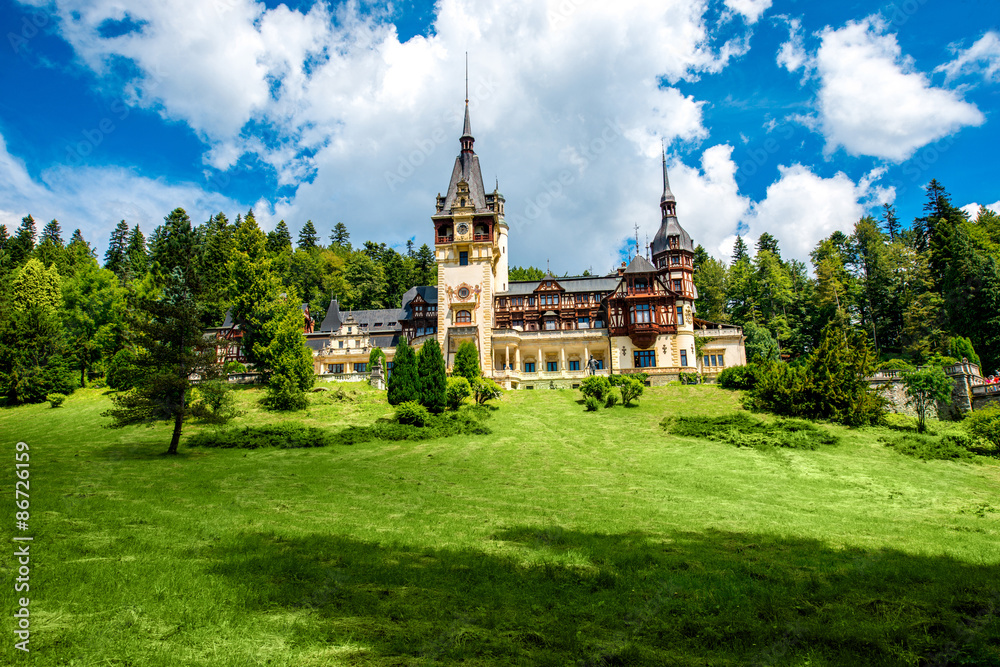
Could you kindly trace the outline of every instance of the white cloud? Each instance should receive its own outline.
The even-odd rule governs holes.
[[[794,18],[786,18],[789,30],[789,40],[781,44],[776,59],[777,64],[793,73],[808,64],[809,58],[804,46],[804,38],[800,19]]]
[[[969,48],[958,52],[955,59],[936,68],[934,72],[944,72],[948,82],[962,75],[981,74],[987,82],[1000,82],[1000,34],[994,31],[986,33]]]
[[[756,239],[765,231],[778,238],[783,256],[809,263],[809,254],[820,240],[837,230],[850,234],[855,223],[865,214],[868,202],[879,194],[870,188],[879,173],[868,174],[857,185],[841,171],[829,178],[822,178],[801,164],[779,167],[780,178],[769,186],[762,201],[754,203],[744,220],[748,228],[745,238]]]
[[[981,206],[980,204],[974,202],[963,206],[959,208],[966,213],[971,220],[975,220],[979,213]],[[996,213],[1000,213],[1000,200],[991,204],[983,205],[983,207]]]
[[[513,263],[540,263],[550,254],[555,271],[606,270],[615,262],[613,247],[637,222],[652,235],[659,224],[659,161],[635,159],[661,138],[694,146],[706,138],[701,102],[661,82],[674,83],[717,72],[749,48],[747,33],[716,43],[704,3],[684,0],[635,0],[627,11],[597,0],[520,0],[488,6],[473,0],[440,0],[431,34],[400,42],[392,25],[349,2],[332,9],[320,2],[305,12],[243,0],[164,0],[153,4],[136,0],[55,0],[60,30],[85,65],[99,74],[106,89],[124,88],[132,101],[192,127],[206,144],[205,165],[224,170],[248,152],[275,168],[279,183],[294,188],[292,195],[271,205],[294,228],[311,217],[324,232],[341,220],[359,237],[399,242],[416,234],[418,241],[428,240],[435,193],[445,188],[458,147],[462,111],[464,52],[469,50],[473,132],[487,182],[498,175],[510,218],[519,215],[524,224],[511,234]],[[101,37],[101,25],[127,16],[143,28],[117,37]],[[742,0],[731,5],[752,23],[770,2]],[[553,198],[549,186],[565,169],[574,176]],[[122,82],[123,61],[135,70]],[[182,202],[171,201],[158,216]]]
[[[896,162],[904,161],[922,146],[953,133],[966,126],[978,126],[984,122],[984,116],[974,105],[964,101],[953,91],[931,86],[926,75],[915,70],[911,59],[903,56],[895,36],[884,32],[885,27],[870,17],[859,22],[851,22],[837,30],[827,28],[821,32],[822,43],[815,57],[819,81],[817,125],[825,136],[827,153],[842,147],[850,154],[874,156]]]
[[[725,0],[726,7],[742,15],[748,24],[752,24],[756,22],[765,11],[770,8],[772,4],[772,0]]]
[[[44,171],[39,180],[32,179],[22,162],[8,152],[4,139],[0,135],[0,224],[5,224],[11,234],[24,215],[32,214],[39,229],[51,219],[59,219],[66,241],[75,228],[81,228],[86,239],[103,253],[109,235],[119,220],[124,219],[132,226],[139,224],[146,236],[162,222],[164,216],[177,207],[185,208],[193,223],[198,224],[220,210],[235,213],[241,210],[240,204],[220,195],[207,192],[197,185],[182,183],[169,184],[159,179],[144,178],[125,168],[77,168],[61,166]]]

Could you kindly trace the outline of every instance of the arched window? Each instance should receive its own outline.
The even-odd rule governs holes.
[[[465,323],[471,323],[471,312],[468,310],[459,310],[456,314],[456,322],[460,324]]]

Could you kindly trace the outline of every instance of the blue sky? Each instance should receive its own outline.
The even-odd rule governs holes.
[[[252,206],[264,228],[284,218],[294,232],[311,218],[323,234],[344,221],[356,243],[370,239],[401,246],[410,238],[429,243],[435,193],[445,188],[458,147],[464,94],[464,53],[469,51],[473,133],[486,181],[497,179],[506,198],[513,264],[550,265],[556,273],[610,270],[638,224],[641,244],[659,227],[660,145],[665,144],[681,222],[710,252],[725,258],[738,231],[752,239],[766,230],[778,238],[785,255],[805,259],[817,240],[892,201],[904,223],[921,213],[923,184],[937,177],[960,205],[1000,205],[993,155],[1000,143],[1000,7],[990,0],[815,3],[789,0],[639,1],[616,4],[586,0],[486,2],[449,0],[434,3],[257,3],[246,0],[59,0],[0,4],[0,86],[0,219],[11,231],[28,212],[41,222],[57,217],[67,233],[78,226],[102,253],[111,229],[122,218],[148,232],[174,207],[183,206],[197,223],[220,209],[232,217]]]

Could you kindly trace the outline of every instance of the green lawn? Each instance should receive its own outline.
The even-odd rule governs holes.
[[[10,631],[0,648],[0,664],[91,665],[484,665],[1000,665],[1000,464],[988,458],[981,465],[910,459],[877,442],[879,429],[853,431],[830,425],[843,442],[814,451],[749,449],[667,435],[658,424],[667,415],[720,415],[739,409],[736,395],[711,386],[648,388],[638,407],[585,412],[578,391],[507,392],[488,422],[493,435],[293,450],[181,449],[181,456],[165,457],[169,428],[103,430],[108,399],[100,390],[78,391],[59,410],[43,405],[0,410],[9,521],[13,525],[14,442],[22,439],[31,445],[31,654],[14,650]],[[243,423],[285,420],[334,429],[367,424],[390,413],[382,394],[364,389],[345,401],[314,393],[308,414],[272,416],[252,408],[259,392],[242,390]],[[3,613],[12,627],[14,558],[4,549]]]

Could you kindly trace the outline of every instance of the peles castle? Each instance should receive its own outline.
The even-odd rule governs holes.
[[[395,347],[403,337],[416,348],[433,337],[439,342],[450,370],[459,344],[469,340],[477,346],[483,373],[509,389],[577,385],[588,373],[588,361],[597,374],[646,372],[652,385],[678,379],[684,372],[699,372],[712,379],[726,366],[746,363],[741,328],[699,320],[695,312],[696,289],[693,280],[694,243],[676,216],[676,199],[669,186],[665,158],[663,164],[663,193],[660,200],[661,223],[650,246],[650,260],[639,255],[610,275],[558,278],[550,274],[539,281],[509,281],[508,227],[504,218],[504,196],[497,190],[486,192],[473,140],[467,99],[461,146],[445,196],[438,194],[432,219],[438,275],[437,285],[412,287],[403,297],[401,308],[342,312],[334,299],[319,327],[307,326],[306,343],[312,350],[316,374],[332,379],[366,380],[369,351],[376,347],[383,349],[390,372]]]

